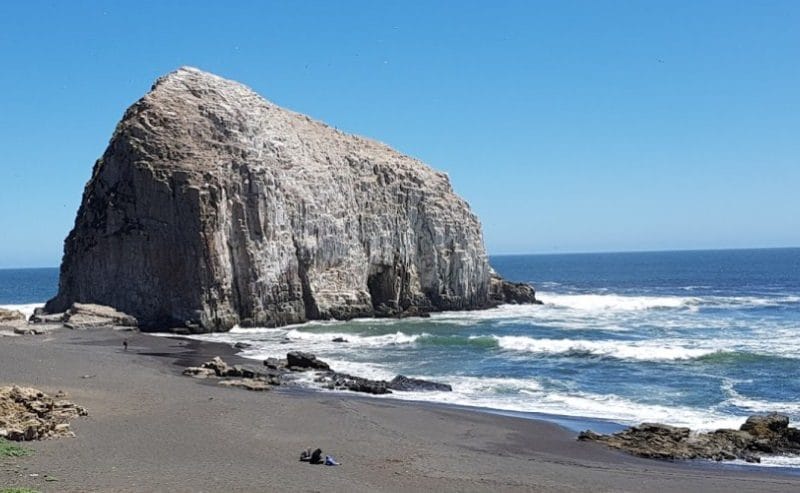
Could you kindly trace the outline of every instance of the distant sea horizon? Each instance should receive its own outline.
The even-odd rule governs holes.
[[[692,247],[667,249],[617,250],[579,251],[554,251],[524,252],[488,253],[490,259],[494,257],[521,256],[573,255],[625,254],[646,253],[692,252],[712,252],[716,251],[723,252],[728,251],[751,250],[773,250],[800,249],[800,246],[767,246],[763,247],[731,247],[709,248],[696,248]],[[59,265],[42,265],[4,266],[0,265],[0,270],[25,270],[48,269],[60,269]]]

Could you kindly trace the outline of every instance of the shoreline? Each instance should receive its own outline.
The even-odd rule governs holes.
[[[451,403],[399,398],[396,394],[372,395],[342,390],[331,391],[320,388],[297,385],[293,386],[278,387],[275,391],[289,394],[294,392],[298,395],[312,397],[317,394],[338,396],[343,398],[389,401],[396,405],[422,406],[431,408],[489,415],[552,424],[562,429],[576,440],[578,432],[589,430],[599,433],[608,434],[623,430],[630,426],[613,420],[587,416],[563,415],[531,411],[527,412]],[[741,461],[728,461],[718,462],[707,460],[672,461],[653,459],[645,459],[656,462],[680,464],[695,468],[709,468],[723,470],[727,469],[756,472],[767,470],[776,474],[800,477],[800,467],[795,467],[765,464],[754,464]],[[242,351],[229,343],[200,340],[186,336],[167,333],[145,333],[151,336],[193,341],[207,347],[201,354],[212,355],[219,355],[230,364],[249,364],[262,363],[259,359],[243,357],[237,354]],[[176,359],[175,364],[187,366],[198,365],[207,360],[200,361],[194,358],[182,358],[180,364]],[[210,349],[219,348],[217,353]]]
[[[61,330],[44,336],[5,337],[0,344],[0,384],[30,385],[48,393],[65,390],[70,400],[89,409],[89,416],[71,422],[77,437],[23,444],[36,452],[32,457],[0,460],[0,486],[26,486],[42,491],[247,491],[260,490],[403,491],[428,490],[455,491],[576,491],[795,491],[800,489],[800,479],[772,468],[668,462],[641,459],[575,439],[575,434],[552,422],[437,404],[311,390],[283,389],[262,393],[228,388],[180,375],[182,367],[219,355],[231,363],[249,362],[227,344],[99,329],[92,331]],[[339,467],[312,466],[297,460],[301,449],[318,446],[344,464]],[[129,340],[129,351],[122,351],[122,339]],[[58,481],[45,482],[45,473]]]

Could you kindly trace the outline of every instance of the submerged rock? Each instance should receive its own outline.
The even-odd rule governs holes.
[[[399,391],[452,391],[452,386],[448,384],[440,383],[421,379],[411,378],[402,375],[398,375],[388,382],[388,388]]]
[[[74,227],[65,242],[58,294],[45,305],[48,313],[64,312],[75,302],[108,305],[136,317],[143,328],[166,329],[184,326],[189,333],[225,330],[238,326],[277,326],[317,319],[417,315],[439,310],[481,309],[505,302],[533,302],[533,288],[506,288],[492,280],[479,222],[466,203],[453,192],[448,176],[373,140],[344,134],[324,124],[272,104],[242,85],[193,68],[182,68],[157,80],[150,92],[127,110],[86,186]]]
[[[584,441],[596,441],[641,457],[664,459],[710,459],[719,461],[740,459],[750,462],[760,462],[761,455],[800,455],[800,429],[788,427],[789,417],[773,413],[768,415],[752,415],[738,430],[722,429],[706,433],[694,433],[688,428],[673,427],[668,425],[647,423],[632,427],[611,435],[603,435],[588,431],[581,432],[578,439]]]
[[[377,395],[393,393],[388,387],[388,383],[383,380],[374,380],[332,371],[330,371],[319,376],[315,381],[322,384],[326,388],[333,390],[346,390]]]

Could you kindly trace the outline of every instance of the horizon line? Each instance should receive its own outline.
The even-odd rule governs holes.
[[[488,254],[489,257],[535,256],[566,255],[618,254],[650,253],[691,252],[712,252],[735,251],[762,250],[783,250],[800,249],[800,246],[771,246],[767,247],[734,247],[712,248],[686,248],[664,249],[622,250],[589,251],[543,252],[511,253]],[[61,265],[49,266],[0,266],[0,270],[25,270],[48,269],[59,269]]]

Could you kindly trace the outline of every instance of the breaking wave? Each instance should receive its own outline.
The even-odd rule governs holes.
[[[499,347],[506,350],[517,351],[548,355],[586,355],[644,361],[661,361],[694,359],[717,352],[717,349],[692,347],[675,343],[668,343],[629,341],[601,341],[558,339],[539,339],[523,336],[493,336],[498,342]]]

